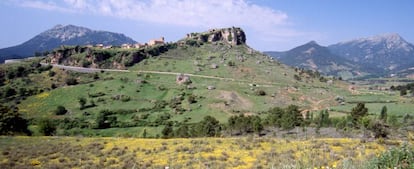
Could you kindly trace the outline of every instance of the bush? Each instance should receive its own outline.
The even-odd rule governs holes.
[[[58,106],[54,112],[55,115],[63,115],[67,113],[68,112],[66,108],[65,107],[60,105],[61,106]]]
[[[200,46],[196,40],[190,39],[185,42],[186,44],[186,45],[199,47]]]
[[[0,104],[0,135],[13,135],[17,132],[18,133],[25,133],[29,136],[31,134],[27,128],[28,126],[28,121],[25,119],[21,117],[21,116],[16,109],[14,110],[13,110],[6,106],[4,106]]]
[[[55,72],[51,70],[50,70],[48,74],[49,77],[51,77],[55,76],[56,72]]]
[[[228,61],[227,65],[231,67],[235,66],[235,62],[233,61]]]
[[[381,121],[375,121],[370,124],[369,129],[374,133],[374,137],[377,138],[386,138],[388,136],[389,132],[387,127],[389,127]]]
[[[4,92],[4,97],[9,97],[13,96],[17,94],[16,90],[10,87],[6,87],[6,88]]]
[[[192,94],[188,96],[187,100],[189,104],[196,103],[197,101],[196,100],[196,96]]]
[[[202,121],[200,121],[197,125],[197,134],[198,132],[199,136],[203,136],[212,137],[217,136],[219,135],[221,130],[221,126],[218,120],[211,116],[205,116]]]
[[[101,129],[109,128],[111,127],[115,127],[117,121],[117,117],[113,115],[114,113],[114,112],[107,110],[103,110],[99,112],[96,118],[96,128]]]
[[[162,137],[165,138],[169,138],[173,136],[173,126],[172,122],[168,122],[165,126],[162,131]]]
[[[131,100],[130,96],[122,95],[121,100],[123,102],[127,102]]]
[[[173,97],[170,101],[169,106],[174,109],[175,108],[179,107],[182,103],[183,98],[180,96],[176,97]]]
[[[299,75],[295,74],[294,77],[295,80],[300,81],[301,81],[301,77]]]
[[[265,96],[266,94],[266,92],[265,91],[260,89],[261,90],[256,90],[255,93],[255,95],[260,96]]]
[[[370,161],[369,169],[370,168],[380,168],[378,169],[385,168],[393,168],[406,169],[410,169],[414,168],[414,149],[406,144],[405,144],[400,147],[394,148],[382,154],[378,157]]]
[[[39,132],[46,136],[51,136],[55,134],[56,130],[56,125],[52,120],[48,119],[41,119],[38,123],[39,128]]]
[[[68,77],[68,79],[67,77],[65,81],[67,85],[77,85],[78,83],[76,78],[72,77]]]
[[[84,109],[86,105],[87,101],[86,98],[82,97],[78,98],[78,101],[80,106],[80,110]]]

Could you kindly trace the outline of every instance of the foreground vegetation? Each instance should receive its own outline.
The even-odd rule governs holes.
[[[376,141],[372,142],[356,139],[321,139],[299,140],[248,137],[232,138],[204,138],[182,139],[149,139],[115,138],[49,137],[0,137],[0,168],[7,168],[128,168],[162,168],[166,167],[175,168],[348,168],[386,168],[390,167],[405,168],[413,167],[413,150],[411,146],[413,142],[403,143],[399,141]],[[389,151],[393,147],[397,148]],[[388,158],[386,162],[383,158]]]

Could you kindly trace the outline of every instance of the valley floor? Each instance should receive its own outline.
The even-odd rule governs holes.
[[[336,138],[328,138],[301,140],[268,138],[247,137],[233,138],[201,138],[179,139],[146,139],[102,137],[89,138],[79,137],[22,137],[0,137],[0,168],[167,168],[288,168],[364,168],[367,160],[377,156],[392,147],[400,145],[401,141],[382,140],[372,141],[366,141],[358,139]]]

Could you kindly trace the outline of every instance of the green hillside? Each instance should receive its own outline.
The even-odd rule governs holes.
[[[303,123],[311,126],[319,125],[313,118],[322,110],[328,109],[331,118],[337,118],[328,125],[335,127],[342,122],[346,122],[350,119],[344,118],[358,103],[365,103],[371,115],[376,116],[384,105],[388,107],[391,114],[401,119],[406,112],[412,109],[412,98],[404,98],[389,92],[380,92],[361,88],[351,89],[346,82],[321,76],[318,72],[289,67],[278,62],[246,45],[244,34],[237,27],[198,33],[193,33],[178,42],[139,48],[125,49],[118,47],[103,49],[95,47],[69,46],[56,49],[42,60],[37,59],[14,64],[2,65],[2,84],[0,88],[3,94],[2,104],[14,107],[29,123],[29,128],[35,136],[44,134],[45,119],[52,120],[57,130],[53,134],[62,135],[111,136],[162,137],[171,130],[178,132],[185,129],[186,135],[197,135],[196,123],[209,124],[217,119],[219,124],[227,124],[230,117],[244,115],[250,124],[259,117],[258,124],[272,126],[269,111],[276,107],[285,108],[284,112],[297,113],[302,112],[302,116],[312,116]],[[245,128],[246,131],[252,132],[253,128]],[[58,64],[52,68],[48,63]],[[291,122],[290,127],[294,126],[295,122]]]

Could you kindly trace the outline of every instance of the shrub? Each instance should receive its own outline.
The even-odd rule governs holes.
[[[185,42],[186,44],[186,45],[199,47],[199,45],[197,41],[192,39],[190,39]]]
[[[228,61],[227,65],[232,67],[235,66],[235,62],[233,61]]]
[[[39,128],[39,132],[46,136],[51,136],[55,134],[56,130],[56,125],[52,120],[48,119],[41,119],[38,123]]]
[[[162,131],[162,137],[165,138],[169,138],[173,136],[173,129],[172,122],[168,122],[165,126]]]
[[[205,116],[202,121],[200,121],[197,125],[197,132],[199,135],[200,136],[205,136],[209,137],[218,136],[221,130],[221,126],[218,120],[211,116]]]
[[[400,147],[394,148],[382,154],[378,157],[370,161],[369,169],[370,168],[392,168],[409,169],[414,168],[414,149],[406,144],[404,144],[404,145]]]
[[[6,87],[4,94],[4,97],[9,97],[13,96],[17,94],[16,90],[10,87]]]
[[[188,96],[187,100],[189,104],[196,103],[197,101],[196,100],[196,96],[192,94]]]
[[[4,106],[0,104],[0,135],[13,135],[17,132],[25,133],[29,135],[31,134],[27,128],[28,126],[28,121],[25,119],[21,117],[17,110],[13,110],[6,106]]]
[[[88,96],[92,98],[104,96],[106,94],[102,92],[98,92],[96,93],[88,93]]]
[[[50,70],[48,74],[49,77],[51,77],[55,76],[56,72],[55,72],[51,70]]]
[[[374,121],[376,122],[372,122],[369,127],[370,130],[373,131],[375,138],[386,138],[388,136],[389,132],[387,128],[388,126],[381,121]]]
[[[261,90],[256,90],[255,93],[255,95],[260,96],[265,96],[266,94],[266,92],[265,91],[260,89]]]
[[[294,77],[295,80],[300,81],[301,81],[301,77],[299,75],[295,74]]]
[[[68,79],[67,77],[65,81],[67,85],[77,85],[78,83],[76,78],[72,77],[68,77]]]
[[[87,102],[86,98],[82,97],[81,97],[77,99],[79,100],[78,101],[80,105],[80,110],[84,109]]]
[[[131,100],[130,96],[122,95],[121,100],[123,102],[127,102]]]
[[[57,106],[56,110],[54,112],[55,115],[63,115],[67,113],[68,112],[66,108],[64,106],[58,105],[60,106]]]
[[[95,121],[97,126],[96,127],[96,128],[101,129],[109,128],[115,126],[115,125],[117,121],[117,117],[112,115],[114,114],[114,112],[107,110],[103,110],[98,113],[98,114]]]
[[[170,101],[169,105],[171,108],[175,108],[179,107],[182,103],[183,98],[180,96],[176,97],[173,97]]]

